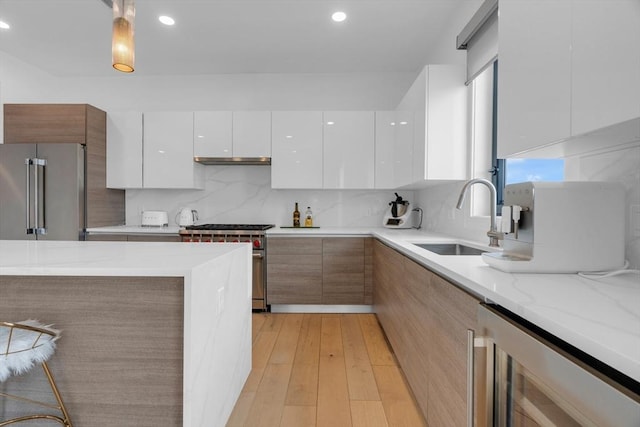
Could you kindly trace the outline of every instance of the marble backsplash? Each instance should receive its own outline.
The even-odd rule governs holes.
[[[198,211],[199,223],[265,223],[288,226],[292,225],[292,214],[295,202],[299,202],[299,209],[303,215],[308,205],[314,213],[314,225],[322,227],[368,227],[381,225],[389,202],[395,199],[393,190],[279,190],[271,189],[271,168],[267,166],[208,166],[206,170],[206,182],[204,190],[160,190],[146,189],[126,191],[126,225],[140,225],[142,210],[162,210],[168,212],[170,225],[174,225],[179,208],[188,207]],[[413,191],[398,192],[402,197],[411,201],[413,197]]]
[[[626,232],[625,249],[626,257],[632,268],[640,269],[640,140],[635,144],[631,144],[619,149],[566,158],[565,163],[565,181],[609,181],[622,183],[626,191]],[[489,217],[471,217],[467,202],[461,211],[454,208],[464,182],[450,182],[432,186],[414,193],[417,205],[423,208],[424,214],[423,228],[428,231],[445,233],[464,239],[487,242],[486,232],[489,228]],[[601,226],[606,227],[608,219],[603,217]]]

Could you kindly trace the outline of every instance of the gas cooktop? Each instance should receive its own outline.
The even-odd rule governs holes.
[[[201,225],[194,225],[185,227],[186,230],[192,230],[196,231],[203,230],[209,230],[214,231],[218,230],[223,231],[235,230],[248,231],[262,231],[267,230],[275,226],[271,224],[203,224]]]

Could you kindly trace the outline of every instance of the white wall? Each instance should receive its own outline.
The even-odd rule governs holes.
[[[640,213],[634,216],[631,212],[640,212],[640,140],[634,145],[626,148],[567,158],[565,162],[565,179],[569,181],[609,181],[622,183],[626,190],[626,257],[633,268],[640,268]],[[460,238],[489,243],[485,233],[489,228],[489,217],[470,217],[468,200],[462,210],[454,209],[463,183],[460,182],[437,185],[415,192],[416,204],[424,209],[424,219],[423,226],[426,230],[446,233]],[[607,227],[607,218],[602,218],[601,227]]]
[[[159,77],[142,77],[127,75],[105,78],[58,78],[43,72],[7,54],[0,52],[0,80],[3,88],[2,103],[26,103],[30,102],[53,103],[88,103],[107,111],[143,111],[220,109],[227,110],[286,110],[291,109],[316,110],[386,110],[394,108],[414,80],[417,73],[356,73],[334,74],[239,74]]]

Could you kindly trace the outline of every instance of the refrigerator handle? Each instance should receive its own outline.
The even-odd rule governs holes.
[[[34,178],[35,182],[34,189],[34,206],[35,224],[34,233],[40,235],[46,234],[46,218],[45,214],[46,210],[45,201],[45,187],[46,189],[45,181],[46,173],[45,175],[46,159],[33,158],[34,168]],[[38,169],[41,165],[42,169],[42,188],[40,188],[40,183]],[[42,198],[42,204],[41,208],[42,212],[42,219],[40,216],[40,197]],[[41,189],[42,195],[40,196],[40,191]],[[42,220],[42,228],[40,225]]]
[[[30,193],[30,180],[31,174],[30,167],[32,163],[32,159],[27,158],[25,161],[26,172],[25,205],[25,213],[26,211],[25,218],[25,222],[26,234],[33,234],[33,230],[31,226],[30,219],[30,214],[31,210],[30,201],[31,196]]]

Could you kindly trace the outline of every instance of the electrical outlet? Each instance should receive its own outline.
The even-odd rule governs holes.
[[[223,311],[224,307],[224,287],[218,289],[218,314],[219,314]]]

